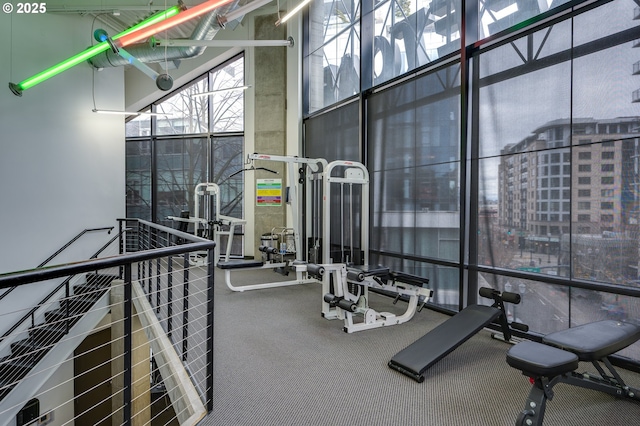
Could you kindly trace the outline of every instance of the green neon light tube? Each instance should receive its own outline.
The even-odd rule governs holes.
[[[28,89],[52,77],[109,49],[110,44],[106,41],[95,45],[76,55],[60,63],[17,84],[9,83],[9,87],[15,95],[21,96],[23,91]],[[181,11],[181,7],[177,5],[169,9],[157,13],[136,25],[116,35],[113,39],[118,38],[140,29],[157,23],[172,16],[176,15]]]

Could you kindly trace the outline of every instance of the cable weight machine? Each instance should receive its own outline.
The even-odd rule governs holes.
[[[194,190],[194,216],[190,216],[188,211],[184,212],[180,217],[168,216],[167,219],[178,222],[180,230],[187,232],[190,224],[193,228],[192,231],[194,235],[214,240],[216,244],[214,251],[214,257],[217,262],[220,258],[221,237],[226,234],[227,240],[224,261],[229,261],[233,239],[236,227],[247,223],[244,219],[236,218],[221,214],[220,210],[221,204],[220,189],[218,185],[214,183],[205,182],[197,185]],[[207,263],[206,252],[195,252],[190,255],[189,261],[192,266],[203,266]]]

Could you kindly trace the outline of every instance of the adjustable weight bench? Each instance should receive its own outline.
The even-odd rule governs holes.
[[[640,326],[635,324],[610,320],[604,320],[571,328],[546,335],[540,343],[529,341],[521,342],[510,348],[506,357],[507,362],[511,367],[521,370],[523,374],[531,378],[533,385],[523,410],[517,417],[516,426],[542,426],[547,400],[553,399],[553,387],[558,383],[565,383],[576,386],[601,391],[617,397],[623,397],[638,401],[640,398],[639,391],[628,386],[614,368],[608,357],[618,351],[640,340]],[[590,362],[597,369],[597,374],[575,372],[581,361]]]
[[[389,367],[419,382],[424,382],[426,370],[446,356],[495,320],[499,322],[505,340],[509,341],[511,337],[510,327],[523,331],[528,331],[527,325],[508,321],[504,304],[506,302],[516,304],[520,303],[521,296],[517,293],[503,292],[484,287],[479,290],[480,296],[493,299],[493,306],[479,305],[471,305],[465,308],[393,356],[388,363]]]

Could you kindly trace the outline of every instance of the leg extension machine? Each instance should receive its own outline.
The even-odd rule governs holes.
[[[328,281],[323,280],[323,301],[322,316],[327,319],[344,319],[344,331],[348,333],[405,323],[411,319],[417,311],[421,310],[424,305],[432,295],[433,291],[425,287],[428,283],[428,279],[398,272],[390,272],[388,268],[381,267],[374,270],[357,269],[353,267],[347,267],[345,276],[334,276],[333,293],[329,292],[330,288]],[[377,289],[396,294],[395,304],[402,296],[408,297],[407,310],[399,316],[389,312],[378,312],[368,306],[368,292],[369,288]],[[361,321],[356,320],[361,317]]]

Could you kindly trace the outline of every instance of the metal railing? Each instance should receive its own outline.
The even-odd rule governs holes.
[[[22,327],[22,329],[29,327],[35,327],[35,316],[38,311],[39,307],[47,306],[49,300],[60,295],[59,293],[64,290],[66,299],[70,296],[72,281],[77,276],[69,276],[56,287],[27,312],[6,331],[3,334],[0,338],[0,342],[10,336]],[[113,227],[107,228],[99,228],[84,230],[73,239],[46,260],[36,267],[41,268],[63,251],[79,238],[87,232],[102,230],[108,230],[110,234]],[[108,250],[116,240],[121,240],[124,230],[122,230],[119,234],[114,236],[105,244],[92,255],[89,259],[95,259]],[[69,332],[69,319],[73,318],[67,304],[66,311],[66,332]],[[10,288],[4,293],[0,299],[10,292],[19,287],[15,286]],[[26,326],[24,324],[28,322],[31,322]]]
[[[55,418],[58,424],[95,424],[103,422],[113,424],[166,424],[176,420],[179,424],[194,424],[213,407],[213,256],[215,244],[211,241],[137,219],[120,219],[119,240],[109,245],[112,255],[105,257],[0,276],[0,288],[18,287],[33,295],[40,294],[42,288],[63,286],[50,297],[21,309],[0,305],[0,322],[27,312],[27,326],[16,327],[0,341],[0,426],[14,422],[16,418]]]
[[[46,265],[63,252],[72,245],[84,235],[91,232],[103,231],[107,231],[109,233],[113,230],[113,226],[107,227],[91,228],[85,229],[79,233],[66,243],[65,244],[37,266],[37,269]],[[0,295],[0,300],[1,300],[14,290],[17,287],[11,287],[1,294]]]

